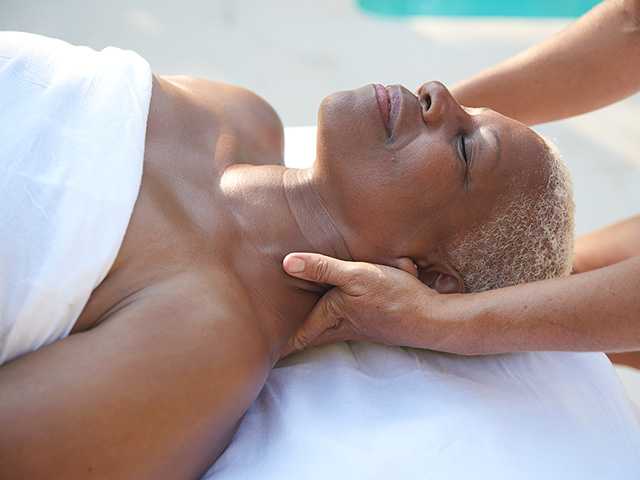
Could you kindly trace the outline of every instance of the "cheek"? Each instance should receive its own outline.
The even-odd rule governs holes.
[[[409,150],[401,161],[394,165],[394,175],[397,179],[397,189],[405,192],[406,196],[422,198],[423,206],[429,209],[436,209],[443,208],[453,202],[457,194],[463,193],[464,179],[464,171],[460,162],[453,158],[448,145],[431,144]]]
[[[455,220],[450,213],[463,194],[464,174],[461,163],[452,157],[449,145],[416,141],[399,151],[390,150],[378,142],[363,143],[358,137],[344,136],[344,132],[326,124],[319,134],[318,161],[330,180],[333,199],[328,200],[341,211],[341,216],[360,238],[373,248],[382,248],[403,238],[411,237],[417,227],[430,226],[434,229],[441,222],[448,224]],[[329,121],[328,116],[335,114],[335,110],[326,110],[323,114],[323,121]]]
[[[354,225],[358,224],[358,229],[382,240],[388,236],[410,236],[417,226],[430,225],[436,226],[440,222],[450,223],[455,220],[454,211],[461,195],[464,195],[462,173],[446,152],[433,149],[427,156],[421,148],[415,151],[387,153],[388,157],[376,171],[361,172],[355,171],[351,177],[352,183],[347,206],[351,213],[350,218]]]

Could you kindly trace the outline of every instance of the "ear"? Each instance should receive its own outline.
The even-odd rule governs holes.
[[[412,259],[407,257],[399,257],[401,258],[392,259],[389,263],[389,265],[402,270],[406,272],[415,277],[418,277],[418,268]]]
[[[459,273],[449,265],[445,264],[436,264],[423,268],[419,268],[418,273],[418,278],[426,285],[440,293],[464,293],[464,283]]]

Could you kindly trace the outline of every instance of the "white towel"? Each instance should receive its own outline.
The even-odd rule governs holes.
[[[109,47],[99,52],[86,47],[76,47],[62,41],[24,33],[0,31],[0,364],[68,335],[93,290],[104,278],[117,255],[137,197],[141,181],[146,125],[151,92],[151,73],[148,63],[132,52]]]
[[[205,476],[206,480],[274,479],[336,480],[357,479],[537,480],[544,479],[581,480],[637,480],[640,476],[640,428],[611,364],[603,354],[546,352],[471,358],[361,343],[333,345],[298,355],[277,365],[260,395],[243,419],[230,446]]]

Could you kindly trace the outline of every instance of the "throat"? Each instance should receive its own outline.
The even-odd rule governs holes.
[[[237,232],[235,245],[231,245],[233,267],[250,296],[272,346],[282,348],[308,315],[321,294],[326,291],[326,287],[290,277],[282,270],[282,261],[287,254],[293,252],[314,252],[350,260],[349,250],[338,226],[314,185],[313,171],[288,169],[280,166],[257,166],[237,165],[227,169],[222,176],[220,186],[223,200],[230,215],[234,218]]]
[[[311,170],[300,170],[288,169],[283,172],[283,187],[291,215],[295,221],[302,237],[309,246],[311,251],[346,260],[351,260],[352,258],[344,238],[331,214],[324,203],[313,183]],[[305,185],[304,189],[299,187]]]

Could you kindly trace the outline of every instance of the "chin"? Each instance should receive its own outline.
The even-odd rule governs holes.
[[[319,106],[318,115],[318,129],[324,129],[339,128],[340,124],[347,123],[353,119],[354,101],[352,91],[341,91],[329,95],[324,98]]]
[[[337,92],[324,98],[320,105],[318,113],[318,145],[333,151],[339,152],[341,156],[364,151],[371,144],[384,142],[386,135],[372,84],[357,89]]]

